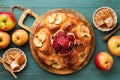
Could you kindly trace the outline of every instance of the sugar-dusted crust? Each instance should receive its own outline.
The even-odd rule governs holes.
[[[41,16],[40,23],[36,26],[32,27],[33,32],[34,30],[34,35],[31,34],[30,37],[30,46],[32,54],[35,59],[40,66],[46,70],[53,73],[58,74],[68,74],[73,73],[83,68],[89,61],[94,51],[95,45],[95,36],[92,28],[88,21],[86,20],[84,16],[79,13],[69,9],[57,9],[48,12]],[[74,47],[69,55],[65,56],[61,56],[56,53],[53,49],[51,45],[51,36],[57,32],[57,31],[61,30],[72,33],[74,34],[76,39],[76,43],[75,43]],[[41,47],[37,47],[34,42],[35,36],[38,32],[43,32],[45,35],[45,39],[46,40],[42,41],[42,45]],[[55,15],[53,14],[59,15],[59,21],[56,17],[55,20],[50,17]],[[60,17],[61,15],[62,17],[62,18]],[[49,20],[50,19],[52,20]]]

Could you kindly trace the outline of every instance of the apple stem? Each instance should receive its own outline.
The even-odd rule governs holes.
[[[107,69],[109,66],[109,65],[108,61],[106,62],[105,62]]]
[[[117,47],[120,47],[120,44],[118,44]]]
[[[0,38],[0,42],[2,42],[2,38]]]

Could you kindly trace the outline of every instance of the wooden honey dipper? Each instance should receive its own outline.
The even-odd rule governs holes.
[[[105,42],[108,41],[111,36],[117,32],[120,28],[120,26],[119,26],[116,28],[111,32],[107,35],[103,37],[103,39]]]
[[[17,77],[11,68],[5,63],[4,59],[0,57],[0,61],[5,67],[6,65],[6,69],[10,72],[12,76],[16,79]]]

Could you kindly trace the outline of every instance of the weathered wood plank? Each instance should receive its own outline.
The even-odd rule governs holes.
[[[0,0],[0,11],[9,11],[10,7],[15,5],[19,5],[23,6],[27,8],[31,8],[36,14],[41,15],[45,13],[47,11],[52,9],[61,8],[68,8],[73,9],[83,14],[88,20],[92,26],[95,32],[96,38],[96,48],[93,56],[89,63],[85,68],[78,72],[74,74],[68,75],[64,75],[64,76],[52,74],[48,72],[43,70],[34,60],[31,54],[29,46],[29,42],[23,46],[19,47],[15,45],[11,42],[11,43],[6,49],[2,50],[0,50],[0,55],[1,57],[5,50],[11,47],[17,47],[23,50],[27,56],[28,61],[27,64],[27,65],[23,71],[19,73],[17,73],[18,79],[16,80],[118,80],[120,77],[119,78],[120,72],[120,58],[112,55],[114,59],[114,63],[113,67],[110,71],[106,72],[104,72],[97,70],[94,64],[94,58],[96,54],[100,51],[107,51],[109,52],[107,48],[107,44],[106,43],[102,41],[102,37],[107,34],[97,30],[94,26],[92,20],[92,16],[94,12],[98,7],[104,6],[108,6],[112,7],[117,13],[118,17],[119,20],[120,14],[120,1],[118,0]],[[14,78],[6,71],[2,65],[1,63],[0,66],[0,80],[14,80]],[[15,8],[14,13],[15,15],[17,20],[17,22],[19,18],[22,13],[23,12]],[[34,18],[28,17],[25,22],[26,25],[31,26],[33,21],[34,21]],[[21,28],[17,24],[15,28],[10,32],[9,33],[11,36],[15,29]],[[119,31],[114,35],[120,35],[120,31]],[[119,21],[117,25],[119,25]]]
[[[93,1],[86,0],[80,1],[82,0],[28,0],[30,1],[26,0],[0,0],[0,5],[9,7],[15,5],[21,5],[27,7],[49,7],[47,8],[51,7],[55,8],[56,7],[93,7],[104,6],[109,5],[107,6],[119,7],[120,5],[119,4],[119,0],[91,0]]]

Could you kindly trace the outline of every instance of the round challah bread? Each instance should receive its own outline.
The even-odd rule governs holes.
[[[91,26],[84,16],[79,13],[69,9],[57,9],[48,12],[41,16],[41,22],[36,26],[31,28],[34,28],[34,34],[30,36],[30,46],[32,53],[33,56],[40,66],[46,70],[53,73],[60,74],[69,74],[77,71],[83,68],[89,61],[94,51],[95,45],[95,38],[93,30]]]

